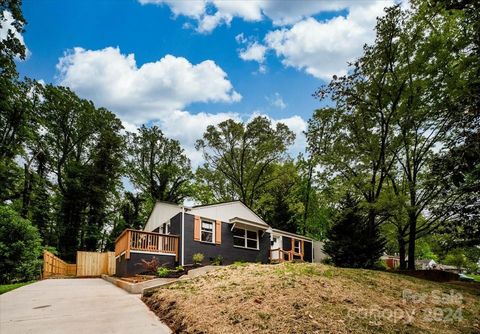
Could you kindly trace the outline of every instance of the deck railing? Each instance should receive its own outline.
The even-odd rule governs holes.
[[[175,254],[177,261],[178,259],[178,251],[179,237],[175,235],[169,235],[151,232],[146,232],[137,230],[125,229],[116,240],[115,249],[115,257],[119,256],[125,252],[125,259],[130,259],[130,251],[141,251],[153,253],[160,253]]]
[[[270,252],[270,262],[277,262],[292,261],[296,258],[294,257],[300,258],[303,262],[303,257],[304,257],[302,253],[298,253],[291,250],[289,251],[278,248],[276,249],[271,249]],[[273,256],[276,254],[278,256]]]

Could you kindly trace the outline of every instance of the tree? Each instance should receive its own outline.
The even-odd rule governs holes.
[[[152,201],[165,201],[177,203],[181,203],[184,199],[190,195],[190,189],[189,182],[192,177],[190,165],[190,161],[185,154],[178,141],[166,138],[160,129],[156,126],[149,128],[143,125],[139,130],[139,134],[131,133],[128,134],[128,148],[129,158],[126,164],[127,168],[127,173],[133,184],[150,197]]]
[[[341,77],[334,76],[329,85],[321,87],[314,95],[322,100],[331,98],[335,104],[335,108],[325,108],[316,111],[310,120],[307,137],[311,154],[317,155],[319,163],[334,177],[339,175],[363,197],[368,206],[368,224],[371,235],[375,234],[377,227],[383,222],[377,218],[381,209],[376,206],[389,172],[394,165],[395,142],[393,136],[394,125],[400,108],[400,100],[405,88],[406,77],[397,75],[399,63],[400,45],[396,38],[398,21],[403,20],[398,15],[398,6],[386,10],[384,18],[378,20],[376,28],[377,35],[374,45],[365,46],[363,55],[352,64],[351,73]]]
[[[6,283],[20,281],[28,281],[36,278],[40,275],[41,262],[40,258],[42,250],[41,245],[41,239],[37,229],[27,220],[22,218],[15,211],[8,207],[1,205],[0,208],[0,257],[3,259],[0,262],[0,283]]]
[[[8,29],[6,37],[0,40],[0,77],[11,76],[16,76],[15,58],[25,59],[26,55],[26,49],[17,36],[23,32],[26,23],[21,10],[21,0],[0,0],[0,30]]]
[[[258,201],[258,212],[271,227],[294,233],[297,233],[302,221],[303,205],[301,201],[301,196],[299,187],[300,181],[296,164],[292,161],[287,161],[282,164],[278,164],[274,165],[271,178],[274,180],[267,185],[264,192],[260,197]]]
[[[250,207],[257,209],[257,201],[269,183],[276,179],[272,174],[273,166],[286,158],[286,150],[293,142],[295,135],[286,125],[278,122],[274,128],[269,118],[258,116],[247,124],[229,119],[215,126],[209,125],[202,139],[197,140],[196,148],[201,151],[206,162],[198,174],[205,176],[205,183],[212,181],[211,175],[221,176],[222,184],[210,182],[210,186],[218,186],[212,190],[212,194],[219,194],[223,197],[227,195],[232,195],[231,199],[239,199]]]
[[[116,192],[119,185],[122,168],[123,152],[123,139],[120,133],[122,125],[116,116],[104,108],[95,108],[92,102],[81,99],[67,88],[46,85],[42,92],[43,100],[39,108],[42,115],[41,124],[44,130],[39,138],[40,145],[47,157],[48,168],[55,176],[54,189],[58,196],[58,210],[56,216],[60,255],[69,260],[74,260],[77,249],[96,250],[101,246],[103,235],[102,230],[109,219],[109,198]]]
[[[327,233],[327,240],[324,246],[325,252],[331,257],[334,264],[341,267],[362,268],[374,268],[376,263],[382,254],[385,246],[385,240],[378,235],[371,236],[369,230],[366,218],[359,206],[358,201],[353,198],[351,194],[347,194],[341,203],[340,212],[334,221],[332,227]]]

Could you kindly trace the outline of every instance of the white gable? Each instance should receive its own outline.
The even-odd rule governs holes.
[[[232,202],[222,203],[203,206],[194,207],[187,212],[191,214],[222,221],[224,222],[228,222],[232,219],[237,217],[245,220],[257,223],[261,225],[266,225],[266,227],[270,227],[264,221],[245,205],[239,201]]]
[[[154,207],[149,217],[145,226],[144,231],[150,232],[160,226],[164,223],[170,220],[172,217],[181,212],[181,207],[175,204],[162,202],[157,202]]]

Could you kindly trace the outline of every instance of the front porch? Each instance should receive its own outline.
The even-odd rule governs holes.
[[[139,253],[165,255],[170,255],[175,256],[175,262],[178,262],[179,253],[178,249],[179,241],[179,236],[175,235],[170,235],[152,232],[148,232],[130,229],[125,229],[116,240],[115,247],[115,257],[117,258],[124,255],[126,260],[130,259],[132,253]]]
[[[288,261],[290,262],[294,260],[297,260],[304,261],[304,254],[302,253],[298,253],[294,251],[290,250],[285,250],[278,248],[276,249],[271,249],[270,254],[270,263],[280,263]]]

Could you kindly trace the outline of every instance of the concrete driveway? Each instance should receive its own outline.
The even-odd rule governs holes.
[[[132,295],[121,289],[101,279],[48,279],[16,289],[0,296],[0,333],[4,334],[17,333],[127,333],[153,333],[162,334],[171,333],[170,329],[155,316],[140,299],[139,295]]]

